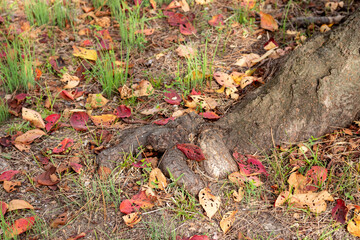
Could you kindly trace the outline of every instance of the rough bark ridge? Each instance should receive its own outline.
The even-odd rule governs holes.
[[[240,151],[253,152],[259,149],[268,149],[272,144],[272,136],[276,144],[284,141],[291,142],[307,139],[313,136],[320,136],[331,131],[335,127],[345,127],[358,117],[360,112],[360,49],[360,33],[359,29],[360,19],[360,10],[334,31],[323,35],[318,35],[296,50],[292,54],[270,82],[263,87],[252,93],[234,107],[231,113],[217,123],[221,126],[230,126],[230,132],[227,142],[230,147],[238,147]]]
[[[345,127],[360,115],[360,32],[358,28],[360,24],[360,10],[342,25],[332,32],[314,37],[303,46],[294,51],[277,73],[269,82],[249,95],[235,106],[229,114],[214,124],[208,124],[192,113],[162,127],[150,126],[145,126],[123,132],[121,143],[115,147],[105,150],[99,154],[98,158],[100,165],[108,165],[112,162],[122,161],[123,153],[135,151],[139,145],[152,145],[154,149],[164,153],[159,165],[165,173],[171,172],[175,179],[183,175],[179,183],[195,195],[204,185],[204,181],[187,166],[185,157],[174,147],[176,143],[192,142],[199,145],[205,153],[206,159],[202,164],[206,174],[214,178],[223,178],[230,172],[236,171],[237,167],[232,158],[229,151],[236,147],[240,152],[247,153],[270,148],[273,143],[278,144],[282,142],[293,142],[306,139],[312,136],[320,136],[331,131],[335,127]]]

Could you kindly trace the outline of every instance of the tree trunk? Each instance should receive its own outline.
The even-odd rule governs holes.
[[[100,153],[98,157],[100,164],[111,167],[111,161],[122,161],[124,152],[131,152],[141,145],[145,146],[151,144],[155,150],[164,153],[160,163],[162,170],[176,178],[184,174],[178,183],[195,195],[206,183],[187,166],[185,157],[176,149],[175,144],[190,142],[200,145],[207,159],[201,163],[198,171],[205,170],[205,175],[214,178],[225,178],[229,172],[237,171],[237,166],[232,159],[230,152],[235,148],[241,153],[253,153],[260,150],[268,150],[274,144],[304,140],[313,136],[320,136],[330,132],[335,128],[347,126],[360,116],[360,30],[360,10],[335,30],[314,37],[301,47],[297,48],[286,60],[272,79],[240,101],[230,112],[227,116],[215,123],[207,123],[196,115],[192,114],[180,118],[173,122],[161,127],[147,126],[125,131],[122,135],[123,141],[118,145]]]

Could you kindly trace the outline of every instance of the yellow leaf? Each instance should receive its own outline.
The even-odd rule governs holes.
[[[74,56],[90,60],[96,61],[97,59],[97,54],[96,50],[90,50],[80,47],[73,46],[73,56]]]
[[[224,233],[225,234],[230,229],[233,224],[235,220],[235,216],[237,212],[238,211],[230,211],[225,214],[220,222],[220,226]]]
[[[152,188],[158,188],[162,190],[164,190],[167,185],[166,178],[159,168],[155,168],[150,172],[149,181],[149,186]]]
[[[23,119],[28,121],[36,127],[39,128],[45,128],[45,124],[40,114],[37,112],[33,110],[29,109],[23,107],[22,110],[22,117]]]
[[[22,209],[34,209],[34,207],[26,201],[18,199],[13,199],[15,200],[11,200],[9,203],[8,211],[10,211]]]
[[[347,229],[349,232],[349,233],[353,235],[353,236],[360,237],[360,214],[358,209],[355,209],[354,212],[354,216],[353,220],[350,220],[348,224]]]
[[[264,13],[260,11],[259,14],[260,14],[261,22],[261,28],[271,31],[275,31],[278,30],[278,25],[275,19],[269,14]]]
[[[89,104],[92,109],[96,109],[97,108],[103,107],[109,100],[108,100],[100,94],[90,94],[88,95],[87,104]]]
[[[130,227],[132,227],[136,224],[140,222],[142,218],[140,212],[133,212],[135,213],[131,213],[127,215],[123,216],[123,219],[126,225]]]
[[[215,90],[215,92],[219,93],[223,93],[225,90],[225,86],[223,86],[219,89]]]
[[[220,197],[215,196],[211,194],[211,190],[208,188],[203,188],[199,193],[199,202],[206,212],[208,217],[211,219],[214,214],[216,213],[220,206],[221,202]]]

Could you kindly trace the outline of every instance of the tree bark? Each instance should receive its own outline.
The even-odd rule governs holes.
[[[360,116],[360,33],[358,29],[360,25],[360,10],[347,20],[343,25],[328,33],[315,36],[302,46],[293,51],[276,73],[265,85],[250,93],[235,106],[229,114],[215,123],[207,123],[198,116],[191,114],[180,118],[162,127],[146,126],[124,132],[120,144],[104,151],[99,154],[98,159],[101,165],[107,165],[111,162],[122,161],[123,153],[135,150],[138,146],[151,144],[154,149],[164,153],[160,165],[164,172],[176,178],[183,177],[178,183],[186,188],[191,194],[196,194],[204,185],[204,181],[187,166],[186,160],[176,148],[174,144],[191,142],[200,145],[207,159],[200,165],[208,176],[214,178],[225,178],[229,172],[237,171],[237,167],[231,157],[231,151],[236,148],[239,153],[253,153],[257,151],[268,150],[274,144],[280,144],[284,142],[294,142],[307,139],[313,136],[320,136],[330,132],[335,128],[345,127]]]

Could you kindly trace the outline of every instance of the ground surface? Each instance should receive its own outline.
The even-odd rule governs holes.
[[[337,202],[329,202],[325,211],[317,214],[308,210],[286,205],[274,208],[274,203],[280,193],[289,188],[288,179],[292,172],[298,171],[304,175],[313,166],[321,166],[327,169],[327,179],[318,188],[328,191],[335,199],[343,199],[348,206],[360,203],[359,184],[360,129],[357,123],[325,136],[315,136],[306,143],[285,143],[281,146],[274,146],[271,155],[254,154],[262,163],[270,176],[259,176],[264,185],[259,187],[247,182],[243,187],[244,198],[239,202],[234,201],[233,194],[239,187],[227,179],[218,181],[208,177],[198,162],[187,160],[189,167],[208,182],[213,195],[221,197],[221,207],[210,221],[199,202],[198,196],[193,196],[174,184],[174,179],[167,179],[168,187],[164,190],[155,190],[157,197],[153,208],[142,210],[142,220],[131,228],[125,224],[119,206],[126,199],[131,199],[148,182],[151,169],[156,167],[161,155],[144,145],[138,156],[127,155],[126,159],[116,159],[117,164],[110,175],[99,174],[96,156],[101,150],[116,145],[122,130],[193,112],[211,112],[223,118],[231,107],[244,96],[270,79],[281,59],[313,34],[320,34],[320,25],[288,23],[289,19],[314,16],[322,17],[347,16],[359,6],[350,1],[332,10],[326,5],[330,1],[257,1],[253,9],[247,10],[243,1],[216,1],[203,5],[188,1],[190,10],[184,13],[186,6],[165,10],[170,1],[156,1],[157,9],[145,0],[139,8],[129,1],[124,15],[114,13],[110,7],[113,1],[53,1],[46,7],[52,11],[48,23],[41,25],[37,19],[34,23],[26,12],[26,1],[8,1],[0,2],[0,22],[3,66],[8,67],[4,57],[13,54],[3,43],[11,44],[19,39],[21,43],[29,42],[18,49],[20,56],[28,47],[31,51],[33,67],[40,70],[33,87],[18,85],[15,90],[9,90],[7,81],[1,80],[0,97],[8,102],[10,114],[0,125],[0,174],[7,170],[20,170],[10,181],[22,183],[12,193],[0,188],[0,201],[7,203],[15,199],[25,200],[33,206],[32,210],[16,210],[7,212],[2,220],[0,231],[4,240],[8,225],[20,218],[34,216],[37,220],[32,228],[19,235],[17,239],[69,239],[85,232],[85,239],[172,239],[189,237],[195,235],[207,235],[211,239],[353,239],[345,224],[337,224],[330,213]],[[21,116],[21,107],[38,111],[43,119],[52,114],[61,114],[61,120],[43,136],[25,144],[31,149],[21,151],[13,144],[19,131],[26,132],[36,128]],[[86,110],[89,116],[100,116],[113,113],[121,104],[131,108],[131,116],[121,117],[97,124],[89,120],[84,131],[75,130],[69,118],[74,110]],[[224,92],[213,77],[215,72],[244,74],[248,69],[255,69],[253,82],[243,88],[241,79],[233,78],[237,85],[232,93],[228,87]],[[253,66],[235,63],[248,53],[265,54],[264,45],[272,37],[279,45],[279,56],[266,57]],[[166,11],[187,14],[196,30],[187,35],[176,26],[169,25]],[[60,93],[67,83],[60,81],[67,73],[80,78],[77,86],[65,89],[71,94],[77,89],[82,95],[71,99]],[[227,211],[236,211],[235,222],[225,235],[218,224]],[[98,51],[97,63],[105,62],[108,57],[111,64],[95,64],[87,54],[74,54],[74,46]],[[53,164],[57,171],[52,176],[53,186],[44,186],[36,177],[48,170]],[[275,25],[271,20],[265,21],[271,27],[261,25],[259,11],[269,13],[278,21],[279,30],[269,31]],[[176,50],[180,45],[190,46],[198,52],[195,57],[181,57]],[[164,89],[174,89],[181,97],[171,96],[172,100],[183,100],[178,105],[164,101]],[[63,27],[54,20],[58,4],[68,15]],[[65,138],[72,139],[74,144],[58,154],[54,149]],[[223,27],[210,26],[208,21],[217,14],[223,14]],[[65,225],[50,227],[51,223],[63,212],[66,216]],[[135,87],[144,79],[154,88],[151,95],[144,89]],[[103,87],[111,85],[114,74],[124,81],[108,91]],[[109,100],[104,106],[98,95],[93,103],[87,101],[92,94],[102,94]],[[117,88],[125,86],[134,89],[128,96],[122,96]],[[149,35],[128,33],[142,29],[152,29]],[[193,89],[207,97],[206,101],[198,101]],[[112,48],[115,54],[106,56],[104,48]],[[21,92],[30,94],[21,100],[16,100]],[[110,33],[101,37],[95,38],[104,29]],[[118,114],[127,114],[127,108],[120,108]],[[101,84],[102,79],[108,79],[111,83]],[[31,16],[35,16],[41,9],[35,9]],[[134,90],[146,91],[142,96]],[[350,210],[348,221],[354,216]]]

